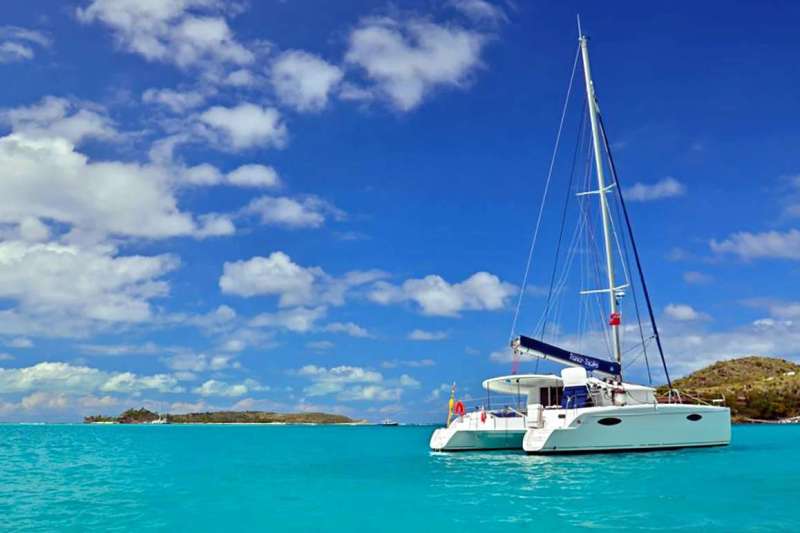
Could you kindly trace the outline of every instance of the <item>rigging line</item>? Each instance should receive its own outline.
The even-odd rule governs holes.
[[[628,281],[630,284],[632,297],[639,331],[641,340],[641,345],[648,378],[648,383],[652,386],[652,375],[647,352],[647,344],[645,340],[644,331],[642,324],[641,316],[636,288],[632,278]],[[623,260],[625,265],[627,265],[627,271],[630,271],[630,257],[628,245],[628,240],[624,232],[621,234],[624,253]],[[615,182],[616,186],[619,187],[619,184]]]
[[[572,71],[569,82],[567,94],[564,101],[559,127],[553,152],[550,163],[543,195],[529,252],[522,284],[513,319],[509,336],[509,341],[513,338],[521,306],[522,301],[526,288],[532,260],[534,248],[537,240],[547,196],[563,129],[564,124],[578,63],[578,59],[580,54],[580,47],[577,48]]]
[[[610,167],[614,180],[617,184],[616,189],[628,231],[629,238],[639,274],[641,284],[651,321],[656,341],[669,389],[672,390],[672,383],[669,374],[664,354],[660,335],[658,330],[648,289],[645,280],[640,258],[634,237],[631,222],[621,189],[621,184],[617,175],[616,168],[609,144],[602,116],[598,112],[599,123]]]
[[[587,106],[585,101],[584,103],[582,117],[574,150],[573,155],[569,182],[566,191],[562,212],[559,234],[553,266],[551,274],[549,289],[545,305],[545,318],[542,329],[543,333],[546,329],[547,323],[547,315],[550,305],[553,293],[553,288],[555,280],[566,221],[566,217],[570,200],[572,195],[572,187],[574,179],[578,153],[581,143],[583,137],[586,120]]]

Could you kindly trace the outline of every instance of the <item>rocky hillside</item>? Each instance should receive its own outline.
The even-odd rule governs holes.
[[[774,420],[800,416],[800,365],[783,359],[767,357],[752,356],[725,361],[720,361],[673,382],[674,387],[682,392],[709,401],[716,398],[724,397],[735,421],[745,421],[749,419]],[[665,393],[667,387],[662,387],[658,392]]]

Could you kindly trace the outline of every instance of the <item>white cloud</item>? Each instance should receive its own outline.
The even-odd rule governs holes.
[[[800,260],[800,230],[792,229],[785,232],[773,231],[759,233],[743,232],[735,233],[720,242],[713,238],[710,242],[710,246],[713,252],[720,254],[729,253],[737,255],[742,259],[747,260],[765,258],[772,258],[796,260]]]
[[[188,372],[197,373],[209,371],[217,371],[229,368],[239,368],[240,364],[232,359],[234,358],[229,355],[212,355],[189,353],[181,353],[167,358],[165,362],[170,369],[181,372]]]
[[[264,107],[247,102],[243,102],[234,107],[213,106],[199,115],[199,121],[210,127],[214,134],[214,138],[218,144],[235,151],[256,147],[273,147],[282,148],[288,140],[288,131],[278,110],[274,108]]]
[[[35,58],[35,48],[46,48],[50,46],[51,42],[49,38],[44,33],[34,30],[13,26],[0,26],[0,64],[30,60]]]
[[[630,201],[644,202],[666,198],[678,197],[684,195],[687,187],[673,177],[668,177],[652,184],[636,183],[625,191],[625,198]]]
[[[92,104],[80,103],[63,98],[51,96],[45,96],[38,102],[32,105],[3,110],[0,116],[3,122],[9,124],[15,133],[23,134],[29,138],[58,138],[65,139],[74,144],[78,144],[85,139],[91,138],[100,139],[112,139],[118,136],[112,122],[101,107]]]
[[[180,114],[203,105],[206,99],[206,94],[199,91],[178,91],[171,89],[158,89],[152,88],[146,90],[142,96],[142,102],[161,105],[167,108],[174,113]]]
[[[340,277],[330,276],[318,267],[305,267],[293,262],[287,254],[277,251],[266,257],[257,256],[246,260],[224,263],[219,285],[223,293],[247,297],[262,295],[278,296],[279,307],[289,307],[327,304],[332,305],[342,305],[348,292],[352,289],[369,283],[386,275],[381,271],[351,271]]]
[[[344,323],[340,322],[334,322],[326,325],[323,329],[324,331],[332,333],[344,333],[352,337],[365,338],[371,337],[369,331],[362,327],[352,322],[348,322]]]
[[[197,67],[210,71],[217,70],[226,65],[243,65],[251,63],[255,55],[236,40],[225,19],[220,16],[212,16],[208,13],[216,11],[220,3],[215,0],[175,0],[153,1],[127,0],[93,0],[89,6],[77,10],[78,19],[84,23],[101,22],[112,29],[117,44],[122,48],[142,56],[147,60],[172,63],[181,68]]]
[[[0,312],[0,331],[27,334],[26,327],[31,327],[34,334],[81,335],[93,324],[144,322],[152,318],[150,300],[168,294],[168,284],[158,279],[178,266],[175,256],[117,256],[114,249],[108,246],[85,248],[54,243],[30,244],[17,241],[0,242],[0,297],[15,301],[18,305],[10,310]]]
[[[244,69],[238,69],[228,74],[223,81],[224,84],[236,87],[248,87],[258,83],[258,77],[253,74],[250,70]]]
[[[244,187],[277,188],[281,183],[277,171],[271,167],[259,164],[247,164],[241,166],[227,174],[227,182],[233,185]]]
[[[396,401],[400,399],[403,391],[400,387],[386,387],[378,385],[356,385],[343,390],[337,395],[337,399],[341,401]]]
[[[319,111],[327,105],[329,94],[334,87],[340,82],[344,73],[337,67],[312,54],[298,50],[290,50],[279,55],[273,63],[271,73],[271,81],[279,98],[284,104],[292,107],[299,111]]]
[[[510,347],[504,347],[490,353],[489,358],[492,361],[496,363],[510,363],[514,361],[514,356],[513,352]]]
[[[212,379],[206,381],[201,385],[192,390],[193,392],[202,396],[212,396],[235,397],[239,397],[254,391],[261,391],[268,390],[268,387],[264,387],[254,380],[248,379],[244,383],[236,384],[232,384]]]
[[[73,232],[101,237],[108,234],[123,236],[158,238],[193,234],[201,229],[191,215],[180,211],[170,184],[169,172],[158,166],[110,161],[91,161],[67,140],[55,138],[31,138],[18,133],[0,138],[0,166],[3,170],[3,178],[0,182],[0,222],[21,222],[33,217],[52,220],[73,226]]]
[[[416,341],[434,341],[443,340],[448,337],[448,333],[445,331],[428,331],[419,329],[415,329],[408,334],[408,339]]]
[[[12,355],[4,352],[0,352],[0,361],[7,361],[12,360],[15,358]]]
[[[683,304],[668,304],[664,310],[666,316],[674,320],[683,321],[696,321],[709,320],[710,317],[707,314],[699,312],[689,305]]]
[[[684,282],[688,284],[699,285],[707,284],[712,282],[714,278],[710,275],[701,272],[695,271],[688,271],[683,273],[683,278]]]
[[[383,381],[383,377],[380,373],[359,367],[347,366],[340,366],[329,368],[321,367],[314,365],[306,365],[299,369],[296,374],[309,380],[313,383],[304,389],[305,393],[312,397],[344,392],[348,386],[355,384],[375,384]]]
[[[164,374],[141,376],[128,372],[108,372],[85,366],[77,366],[61,362],[41,362],[29,367],[9,369],[0,368],[0,394],[36,392],[75,394],[85,394],[98,391],[131,393],[152,390],[160,392],[181,392],[175,378]]]
[[[108,356],[141,355],[150,355],[179,350],[178,348],[165,348],[160,346],[153,342],[149,341],[142,344],[84,344],[80,346],[81,351],[87,354]]]
[[[282,252],[274,252],[267,257],[254,257],[245,261],[225,262],[223,267],[224,272],[219,281],[219,285],[223,293],[248,297],[258,295],[279,295],[279,306],[284,307],[298,305],[311,301],[312,291],[315,278],[321,270],[316,267],[305,268],[293,262],[289,256]]]
[[[278,311],[274,313],[263,313],[256,315],[249,323],[249,327],[255,327],[282,328],[295,332],[306,332],[313,329],[317,321],[325,316],[326,312],[326,307],[307,308],[301,307],[291,309]]]
[[[464,14],[477,22],[482,22],[495,25],[509,20],[503,10],[487,1],[483,0],[450,0],[450,5]]]
[[[30,348],[34,346],[34,343],[30,339],[23,337],[16,337],[6,342],[5,344],[10,347],[17,348]]]
[[[283,197],[262,196],[251,201],[244,209],[245,213],[257,215],[263,224],[281,226],[289,228],[316,228],[322,226],[329,215],[337,220],[344,217],[344,213],[331,204],[315,196],[308,196],[298,199]]]
[[[431,359],[408,360],[404,360],[392,359],[394,360],[384,361],[380,365],[384,368],[391,368],[404,367],[417,368],[435,366],[435,361]]]
[[[414,19],[403,22],[386,17],[365,19],[350,35],[346,61],[362,68],[368,78],[376,84],[377,91],[388,99],[397,110],[408,111],[419,105],[428,93],[437,86],[463,86],[470,75],[480,63],[480,53],[487,39],[484,35],[452,24],[440,25],[421,19]]]
[[[372,301],[384,305],[406,301],[412,301],[418,304],[425,315],[458,316],[460,312],[467,310],[497,310],[503,308],[511,296],[518,290],[514,285],[502,281],[495,275],[485,272],[478,272],[460,283],[450,284],[438,275],[430,275],[420,279],[408,279],[400,287],[383,281],[374,284],[368,296]]]
[[[325,340],[318,341],[313,341],[306,343],[306,348],[315,351],[325,351],[329,350],[335,346],[333,342]]]
[[[399,379],[400,386],[410,388],[418,388],[421,386],[420,382],[407,374],[402,374]]]

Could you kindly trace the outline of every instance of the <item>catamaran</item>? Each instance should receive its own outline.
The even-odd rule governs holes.
[[[492,411],[482,407],[469,413],[457,402],[454,410],[452,395],[447,427],[436,429],[429,444],[433,450],[520,449],[532,454],[580,453],[624,451],[659,450],[692,447],[724,446],[730,443],[730,411],[727,407],[699,402],[685,403],[686,398],[673,388],[629,216],[600,111],[591,72],[587,37],[581,31],[579,22],[579,42],[552,160],[512,329],[511,349],[513,354],[512,375],[484,380],[483,385],[487,392],[511,393],[526,399],[524,407]],[[575,155],[579,154],[581,136],[586,136],[585,184],[589,189],[593,172],[597,189],[577,192],[581,216],[565,259],[562,272],[556,275],[567,207],[565,203],[551,281],[538,338],[514,334],[539,229],[579,57],[582,61],[586,103]],[[554,312],[553,296],[562,294],[571,265],[579,255],[583,257],[582,272],[596,284],[604,277],[605,287],[586,287],[579,292],[607,317],[594,340],[595,345],[606,343],[611,359],[589,356],[541,339],[555,328],[547,328],[548,319]],[[646,348],[649,342],[655,341],[669,391],[665,398],[657,398],[655,388],[623,381],[623,354],[629,357],[629,350],[623,351],[623,332],[638,330],[641,340],[638,346],[650,371]],[[518,363],[524,356],[565,365],[559,375],[517,374]],[[646,339],[630,265],[630,254],[635,260],[639,290],[644,298],[652,332]],[[631,293],[638,325],[623,326],[621,308],[627,290]],[[579,306],[579,322],[588,323],[590,303]],[[593,231],[591,220],[595,217],[600,219],[602,247]],[[617,266],[621,267],[625,279],[617,280]],[[587,243],[581,248],[578,237],[582,232]],[[583,128],[588,117],[590,137]],[[606,182],[606,169],[611,173],[611,183]],[[598,260],[589,266],[593,252]],[[572,177],[566,193],[571,196]],[[601,298],[607,301],[604,313]]]

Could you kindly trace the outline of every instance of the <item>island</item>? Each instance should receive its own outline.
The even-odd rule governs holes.
[[[293,413],[281,413],[262,411],[216,411],[180,414],[159,414],[143,408],[139,409],[129,409],[116,417],[101,415],[85,416],[84,423],[92,424],[156,424],[160,423],[177,424],[327,424],[354,425],[367,423],[366,421],[353,419],[343,415],[315,412]]]
[[[673,381],[673,388],[678,389],[688,402],[693,397],[710,403],[721,398],[731,410],[732,420],[739,423],[800,423],[800,365],[780,358],[759,356],[750,356],[729,360],[716,362],[685,377]],[[666,385],[658,388],[659,395],[664,395],[668,392]]]

